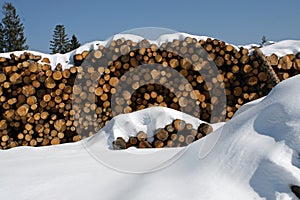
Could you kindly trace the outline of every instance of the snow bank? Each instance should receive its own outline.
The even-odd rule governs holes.
[[[273,53],[280,57],[281,57],[288,54],[295,54],[299,52],[300,52],[300,40],[284,40],[279,42],[278,42],[271,45],[265,46],[261,48],[261,49],[265,55],[269,56],[270,55]]]
[[[296,53],[300,52],[300,40],[284,40],[278,42],[270,41],[262,47],[258,44],[254,44],[242,45],[243,48],[252,49],[255,47],[260,47],[263,53],[267,56],[268,56],[274,53],[275,54],[279,57],[286,56],[284,55],[291,54],[298,54]],[[249,52],[251,53],[253,50]]]
[[[109,149],[110,133],[115,137],[125,133],[119,127],[125,127],[133,132],[141,128],[148,130],[158,127],[178,117],[186,120],[196,126],[200,121],[190,116],[168,109],[151,108],[147,110],[116,117],[104,128],[91,138],[75,143],[44,147],[40,148],[19,147],[4,151],[0,151],[0,193],[2,199],[18,200],[33,199],[46,200],[55,199],[74,200],[87,199],[91,200],[102,199],[110,200],[119,198],[137,200],[163,199],[178,200],[186,199],[193,200],[206,199],[210,200],[223,199],[233,200],[274,199],[287,200],[296,198],[289,188],[290,184],[300,185],[299,155],[300,151],[300,95],[299,91],[300,75],[282,82],[276,86],[268,96],[264,98],[243,106],[233,119],[224,125],[220,124],[214,125],[215,131],[210,135],[183,148],[145,149],[131,149],[115,151]]]

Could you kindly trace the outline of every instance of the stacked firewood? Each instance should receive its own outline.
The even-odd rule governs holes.
[[[175,147],[183,147],[188,145],[197,140],[198,140],[212,132],[213,130],[212,126],[206,123],[201,123],[197,129],[194,128],[192,124],[186,123],[184,120],[176,119],[173,122],[167,125],[163,128],[159,128],[154,132],[152,137],[148,137],[146,133],[142,131],[138,132],[136,136],[130,136],[126,142],[123,137],[118,137],[113,143],[113,147],[117,150],[122,149],[126,149],[131,147],[142,148],[152,148]]]
[[[85,81],[84,77],[90,78],[96,73],[101,74],[98,87],[96,91],[100,99],[99,100],[102,114],[104,109],[106,118],[108,118],[119,113],[126,113],[142,109],[156,105],[169,107],[174,109],[183,111],[208,122],[217,122],[224,119],[229,120],[240,106],[250,101],[266,95],[276,85],[268,77],[268,72],[256,62],[257,58],[249,55],[248,49],[242,48],[238,49],[224,42],[215,39],[213,40],[209,38],[205,41],[201,40],[200,41],[187,37],[184,41],[175,40],[159,47],[144,40],[138,43],[133,42],[129,40],[120,39],[111,42],[108,48],[103,47],[87,56],[87,52],[75,56],[74,60],[76,64],[81,65],[84,76],[81,76],[82,80],[78,92],[92,83]],[[222,103],[225,100],[226,108],[220,110],[217,116],[212,116],[212,110]],[[155,64],[159,65],[155,68],[145,66],[138,74],[134,74],[135,69],[142,65],[152,65]],[[171,71],[166,71],[170,68],[176,70],[187,83],[181,82],[180,78],[175,77]],[[213,66],[217,67],[217,74],[210,70]],[[215,96],[211,96],[213,87],[218,88],[214,93]],[[222,99],[222,91],[226,98]],[[88,70],[84,67],[87,62]],[[128,78],[127,73],[133,74]],[[204,49],[207,55],[203,56]],[[169,88],[163,86],[167,83]],[[117,88],[118,83],[122,88]],[[181,92],[176,93],[177,88]],[[113,108],[109,106],[113,103]]]
[[[277,65],[272,61],[271,68],[262,66],[261,57],[249,54],[248,50],[244,48],[238,48],[215,39],[198,40],[188,37],[182,41],[176,40],[158,46],[146,40],[138,42],[122,39],[111,41],[107,47],[101,46],[96,50],[74,55],[74,66],[64,70],[59,63],[53,71],[49,59],[27,53],[16,56],[12,54],[10,58],[0,58],[0,148],[5,149],[17,146],[39,146],[77,141],[83,137],[92,135],[107,124],[117,114],[131,112],[154,106],[162,106],[172,108],[189,114],[207,122],[217,122],[231,119],[233,115],[240,106],[248,102],[268,94],[277,82],[273,80],[271,71],[272,65],[276,73],[281,73],[276,66],[280,66],[280,70],[289,68],[283,65],[284,61],[279,61]],[[293,58],[289,58],[293,62],[289,76],[296,74],[293,70],[298,66],[299,53]],[[219,108],[223,103],[225,107]],[[212,113],[217,109],[217,114]],[[217,73],[213,71],[216,67]]]
[[[270,64],[274,69],[276,73],[281,81],[289,78],[290,77],[300,74],[300,52],[296,53],[298,54],[290,54],[280,57],[279,58],[276,54],[272,54],[268,56],[267,55],[267,59]]]
[[[18,146],[36,146],[53,145],[66,142],[78,141],[80,138],[76,132],[73,122],[74,111],[72,109],[72,88],[77,70],[75,67],[63,71],[61,65],[57,65],[55,70],[53,71],[48,63],[41,64],[37,62],[42,58],[28,53],[24,53],[19,56],[11,55],[11,59],[1,58],[0,61],[1,68],[0,81],[0,107],[1,111],[0,122],[0,148],[5,149]],[[47,59],[43,59],[43,62],[48,62]]]

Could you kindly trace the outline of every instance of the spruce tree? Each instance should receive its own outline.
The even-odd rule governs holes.
[[[54,32],[52,41],[50,41],[50,49],[53,54],[58,53],[64,53],[68,52],[69,48],[69,40],[67,34],[65,33],[65,29],[64,25],[56,25]]]
[[[264,37],[262,37],[260,45],[262,46],[266,44],[267,43],[267,39],[265,35],[262,36]]]
[[[4,51],[5,46],[4,41],[4,36],[2,23],[0,23],[0,53],[3,53]]]
[[[11,4],[13,3],[4,3],[2,9],[4,17],[2,20],[3,28],[3,35],[4,51],[7,52],[22,50],[28,49],[28,46],[26,44],[26,38],[24,34],[24,27],[20,20],[20,19],[16,12],[16,8]]]
[[[79,48],[81,44],[79,42],[76,36],[73,34],[70,41],[69,47],[69,51],[71,51],[78,48],[78,46]]]

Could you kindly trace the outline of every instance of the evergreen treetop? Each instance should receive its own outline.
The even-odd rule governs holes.
[[[50,47],[51,53],[55,54],[56,53],[64,53],[68,52],[69,48],[69,39],[66,33],[65,34],[65,29],[64,25],[58,24],[60,25],[56,25],[53,36],[53,38],[50,42]]]
[[[69,48],[70,51],[76,49],[81,46],[81,45],[78,40],[76,36],[73,34],[70,41],[70,50]]]
[[[1,22],[0,25],[0,53],[3,53],[5,48],[4,38],[3,27]]]
[[[24,27],[20,20],[19,16],[16,12],[16,8],[11,4],[13,3],[4,3],[3,7],[2,5],[2,10],[4,17],[2,20],[3,30],[2,28],[3,34],[3,41],[4,47],[3,51],[5,52],[9,52],[13,51],[22,50],[28,49],[28,45],[26,45],[26,38],[24,34]]]

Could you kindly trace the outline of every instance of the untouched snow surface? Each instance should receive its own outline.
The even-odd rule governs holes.
[[[119,199],[142,200],[201,200],[217,200],[221,199],[232,200],[274,199],[281,200],[298,199],[290,190],[290,184],[300,185],[299,155],[300,149],[300,95],[299,90],[300,76],[296,76],[285,81],[276,86],[267,97],[245,105],[236,114],[233,119],[225,124],[214,124],[215,131],[208,136],[183,148],[145,149],[147,150],[131,149],[115,151],[109,149],[110,133],[117,137],[122,131],[118,130],[121,126],[133,131],[143,128],[145,131],[160,127],[175,118],[182,118],[196,126],[201,122],[192,117],[170,109],[162,108],[151,108],[137,112],[116,117],[104,128],[94,136],[76,143],[37,148],[19,147],[5,151],[0,151],[0,189],[1,199],[18,200],[51,200],[55,199],[70,200],[80,200],[84,199],[95,200],[101,199],[110,200]]]
[[[266,44],[261,47],[262,52],[267,56],[268,56],[274,53],[275,54],[279,57],[281,57],[290,54],[295,54],[299,52],[300,52],[300,40],[284,40],[282,41],[277,42],[271,41],[267,42],[267,44]],[[256,44],[249,44],[240,46],[249,49],[250,49],[250,53],[252,52],[254,47],[259,47],[262,45]]]
[[[269,45],[265,46],[261,48],[264,54],[267,55],[267,56],[273,54],[271,53],[275,53],[277,56],[281,57],[288,54],[295,54],[299,52],[300,52],[300,40],[285,40]]]

